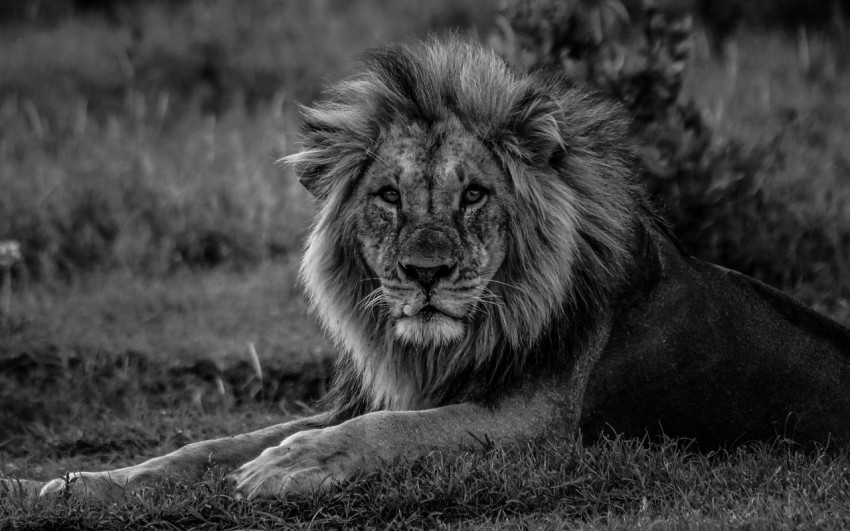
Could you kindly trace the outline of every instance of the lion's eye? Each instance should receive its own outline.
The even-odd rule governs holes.
[[[392,204],[396,204],[400,202],[400,194],[398,190],[393,187],[388,186],[381,189],[378,194],[381,198],[388,203]]]
[[[469,205],[474,204],[479,202],[485,197],[486,193],[484,189],[479,186],[474,185],[469,187],[464,191],[463,196],[463,203]]]

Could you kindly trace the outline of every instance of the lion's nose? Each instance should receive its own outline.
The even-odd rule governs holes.
[[[451,276],[457,266],[457,262],[431,263],[427,261],[402,260],[398,264],[399,275],[404,279],[415,282],[420,285],[427,294],[439,280]]]

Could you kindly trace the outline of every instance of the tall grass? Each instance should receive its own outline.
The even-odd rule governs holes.
[[[127,104],[133,106],[127,116],[112,116],[103,120],[89,119],[83,107],[75,120],[79,127],[60,138],[48,137],[36,108],[19,100],[7,100],[3,110],[4,123],[23,134],[6,134],[0,139],[1,237],[21,240],[28,272],[41,278],[107,267],[127,268],[140,273],[161,274],[179,265],[215,265],[219,263],[254,261],[262,257],[295,249],[309,213],[309,202],[290,173],[274,162],[287,151],[290,117],[282,108],[268,105],[254,115],[236,107],[218,117],[184,109],[180,121],[165,122],[155,103],[136,93]]]
[[[164,2],[129,4],[118,25],[101,18],[71,17],[49,26],[7,26],[0,35],[0,221],[0,238],[22,241],[26,267],[21,271],[32,278],[72,277],[84,271],[120,268],[154,276],[185,266],[253,263],[294,250],[308,219],[310,201],[296,186],[291,174],[274,163],[291,149],[296,101],[309,102],[323,86],[351,69],[360,51],[400,37],[458,25],[473,26],[493,4],[472,2],[344,2],[340,1],[296,2],[220,0],[216,2]]]

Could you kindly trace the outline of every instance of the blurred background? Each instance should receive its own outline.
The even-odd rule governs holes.
[[[221,416],[260,404],[274,412],[300,412],[324,392],[333,351],[307,313],[295,277],[302,240],[312,212],[312,201],[289,170],[275,162],[297,148],[298,107],[320,97],[322,88],[356,70],[358,56],[371,47],[452,31],[491,46],[513,63],[560,71],[622,102],[634,117],[643,155],[645,183],[686,247],[699,257],[750,274],[787,292],[849,326],[850,319],[850,0],[507,0],[315,0],[310,2],[255,0],[0,0],[0,241],[20,242],[20,260],[0,261],[0,451],[22,463],[35,452],[91,456],[123,449],[124,456],[183,440],[155,411],[182,411],[180,418],[222,426]]]

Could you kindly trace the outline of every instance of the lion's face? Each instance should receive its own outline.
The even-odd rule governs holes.
[[[374,162],[357,185],[354,201],[359,211],[356,231],[359,249],[366,263],[380,283],[370,302],[385,305],[397,338],[413,344],[446,344],[461,337],[470,321],[480,312],[487,312],[489,294],[487,286],[504,259],[506,246],[505,225],[509,187],[507,178],[485,147],[457,123],[443,122],[427,128],[416,124],[393,127],[374,157]]]
[[[304,149],[286,158],[296,166],[300,181],[317,200],[318,210],[305,249],[299,273],[313,309],[342,353],[335,392],[351,411],[425,408],[484,394],[479,389],[496,389],[534,367],[549,367],[552,341],[569,346],[551,363],[571,363],[572,347],[581,348],[602,310],[624,282],[640,230],[633,219],[638,207],[627,179],[637,168],[626,123],[615,107],[599,102],[564,83],[512,70],[490,50],[450,40],[382,50],[370,57],[363,72],[335,86],[328,100],[304,111]]]

